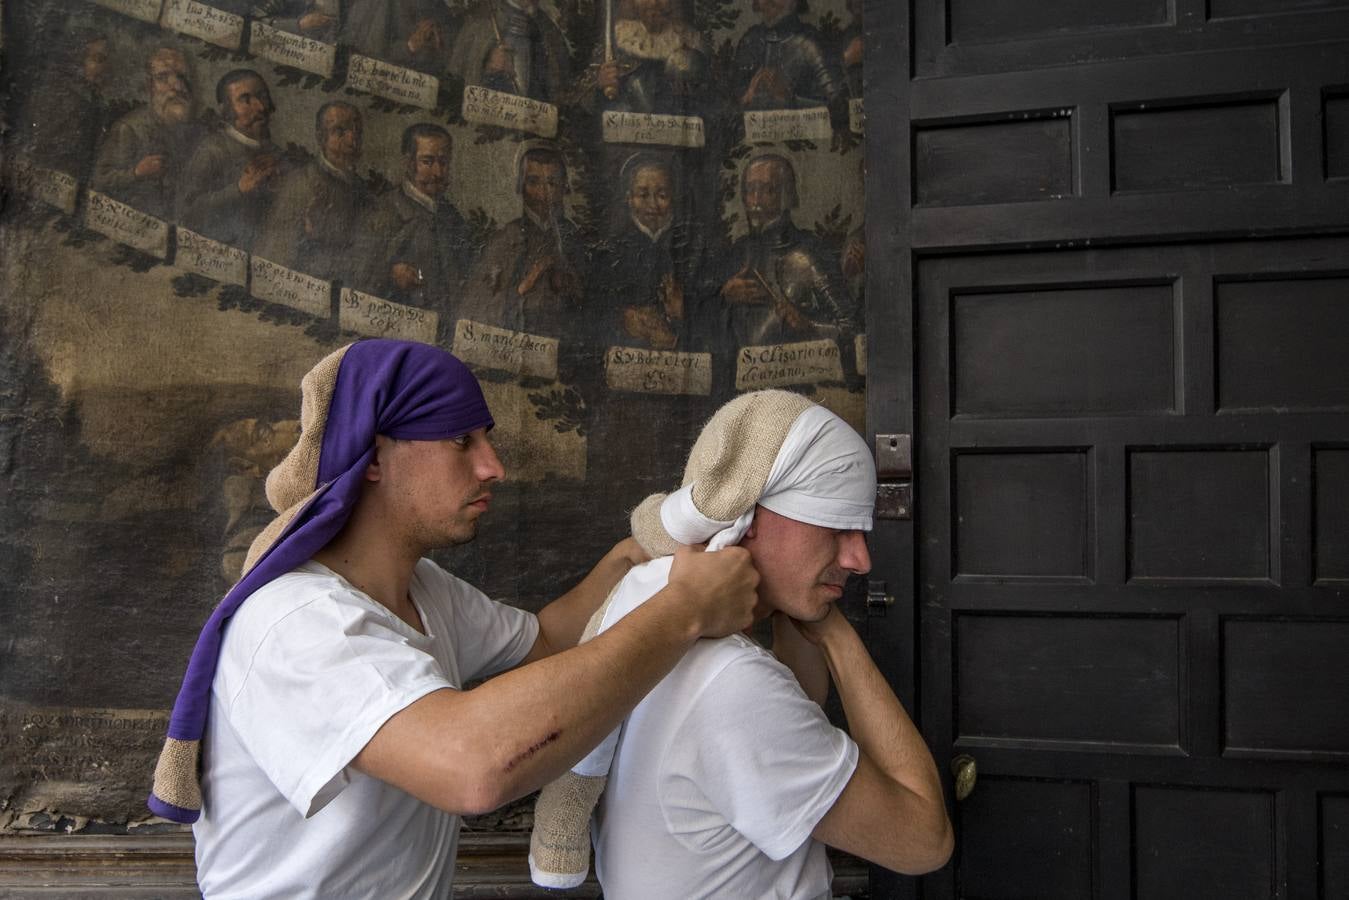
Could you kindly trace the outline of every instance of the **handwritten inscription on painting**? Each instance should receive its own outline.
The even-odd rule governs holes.
[[[349,288],[343,288],[340,293],[339,314],[339,327],[345,331],[350,331],[368,336],[404,339],[431,343],[435,342],[438,324],[438,315],[434,312],[393,302]]]
[[[712,376],[712,362],[710,353],[694,353],[672,352],[615,346],[607,349],[604,362],[607,385],[614,390],[641,393],[708,396],[711,392]]]
[[[553,380],[557,378],[558,339],[513,331],[461,318],[456,324],[452,351],[470,366],[493,369],[519,376],[532,376]]]
[[[843,375],[838,345],[834,341],[826,339],[785,344],[742,347],[737,355],[736,390],[755,390],[763,388],[792,386],[842,381]]]

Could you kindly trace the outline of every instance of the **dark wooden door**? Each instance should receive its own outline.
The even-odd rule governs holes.
[[[944,898],[1349,898],[1349,3],[1326,0],[1098,0],[1092,3],[917,0],[868,6],[868,188],[869,428],[914,435],[913,520],[882,522],[873,539],[874,575],[896,600],[870,627],[872,647],[914,710],[942,768],[964,753],[979,771],[972,794],[952,807],[958,845],[951,865],[918,883],[874,872],[874,895]]]

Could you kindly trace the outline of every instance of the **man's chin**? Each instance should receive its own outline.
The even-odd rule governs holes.
[[[191,105],[185,102],[177,100],[170,100],[162,106],[161,117],[165,122],[172,124],[181,124],[190,118],[192,111]]]
[[[472,543],[478,537],[478,523],[474,521],[445,534],[441,540],[437,542],[436,546],[443,547],[452,547]]]

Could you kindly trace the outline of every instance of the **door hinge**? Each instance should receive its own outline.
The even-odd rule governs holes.
[[[882,434],[878,433],[875,437],[875,452],[877,475],[880,480],[907,479],[912,478],[912,435],[891,433]]]
[[[912,482],[912,439],[910,434],[890,433],[877,433],[875,437],[875,454],[878,483],[875,504],[875,518],[890,520],[906,520],[912,518],[913,491]]]
[[[881,519],[908,520],[912,518],[913,491],[911,481],[889,483],[877,483],[874,517]]]

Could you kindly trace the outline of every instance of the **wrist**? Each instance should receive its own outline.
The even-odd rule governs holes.
[[[678,582],[669,582],[652,600],[658,599],[670,618],[671,633],[677,635],[680,642],[686,645],[691,644],[702,637],[705,625],[702,619],[696,597],[692,591]]]
[[[826,627],[821,629],[817,636],[817,642],[832,670],[846,656],[860,648],[865,653],[860,637],[843,615],[831,616],[832,622]]]
[[[650,558],[635,539],[631,537],[627,537],[614,545],[606,555],[611,562],[621,565],[624,571],[649,561]]]

